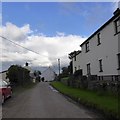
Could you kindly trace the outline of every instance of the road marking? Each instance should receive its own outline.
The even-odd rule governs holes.
[[[50,89],[55,92],[59,92],[51,86],[49,86]]]

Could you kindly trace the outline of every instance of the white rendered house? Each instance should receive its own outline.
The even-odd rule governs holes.
[[[114,12],[114,16],[109,20],[94,33],[85,41],[80,45],[81,49],[81,53],[80,51],[77,55],[74,53],[69,54],[73,64],[73,74],[76,70],[81,69],[82,69],[83,75],[96,75],[100,76],[109,75],[120,75],[120,10],[119,8]]]
[[[56,75],[56,73],[52,70],[53,69],[49,67],[44,71],[42,72],[41,76],[44,77],[44,81],[53,81],[55,79]]]
[[[69,55],[69,59],[70,58],[72,62],[72,68],[73,66],[72,70],[73,68],[73,73],[78,70],[81,69],[80,62],[81,64],[80,60],[80,56],[79,58],[81,51],[73,51],[75,52],[71,52]]]
[[[0,80],[5,80],[3,81],[9,82],[9,78],[7,78],[7,73],[8,71],[7,70],[5,71],[0,72]]]

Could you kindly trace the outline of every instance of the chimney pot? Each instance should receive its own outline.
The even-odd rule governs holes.
[[[114,15],[120,14],[120,9],[118,7],[117,9],[114,13]]]

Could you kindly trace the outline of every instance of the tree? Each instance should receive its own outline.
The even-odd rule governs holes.
[[[37,75],[37,71],[35,69],[34,74],[35,78]]]
[[[37,77],[40,75],[41,75],[41,71],[37,70],[34,71],[34,76]]]
[[[63,67],[62,70],[62,74],[67,75],[69,74],[68,67]]]
[[[40,81],[41,77],[40,79],[41,72],[38,70],[37,72],[35,69],[34,73],[35,79],[40,82]]]
[[[71,61],[68,67],[68,70],[70,74],[73,74],[73,66],[72,61]]]
[[[38,74],[41,75],[41,71],[38,70]]]
[[[18,65],[14,65],[10,66],[10,68],[8,70],[7,76],[12,84],[13,83],[14,83],[18,85],[23,85],[25,83],[30,82],[30,80],[29,71],[26,69]]]

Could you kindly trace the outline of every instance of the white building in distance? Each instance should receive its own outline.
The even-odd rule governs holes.
[[[49,67],[44,71],[42,72],[41,76],[44,77],[44,81],[53,81],[55,79],[56,75],[56,74],[51,67]]]
[[[9,82],[9,78],[7,78],[7,73],[8,71],[7,70],[5,71],[0,72],[0,80],[5,80],[3,81]]]

